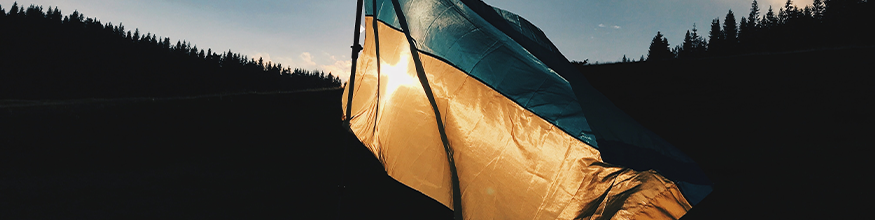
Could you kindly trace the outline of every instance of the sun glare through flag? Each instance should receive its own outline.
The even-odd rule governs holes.
[[[350,85],[344,90],[343,107],[352,132],[382,163],[390,176],[447,206],[466,219],[667,219],[680,218],[711,191],[711,183],[691,159],[620,111],[589,84],[537,27],[517,15],[488,5],[478,0],[364,0],[365,20],[365,43]]]

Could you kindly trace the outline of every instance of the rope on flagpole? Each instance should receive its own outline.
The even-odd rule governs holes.
[[[460,187],[456,166],[455,166],[453,150],[449,144],[443,123],[441,115],[423,67],[415,42],[410,33],[406,19],[402,11],[402,9],[398,0],[392,0],[396,14],[400,25],[407,38],[413,60],[416,67],[417,75],[433,109],[438,128],[447,156],[448,162],[450,167],[453,191],[453,207],[455,220],[463,220]]]
[[[381,56],[380,43],[378,23],[379,10],[377,10],[377,0],[372,0],[372,19],[373,39],[375,53],[377,76],[376,100],[378,104],[375,106],[374,117],[375,121],[379,121],[380,114],[381,88]],[[385,167],[385,161],[383,157],[382,150],[377,154],[379,159]],[[373,123],[372,131],[376,131],[378,123]],[[379,133],[373,132],[372,135],[375,136]]]

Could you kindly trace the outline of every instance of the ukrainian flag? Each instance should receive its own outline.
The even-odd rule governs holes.
[[[662,139],[632,120],[589,84],[537,27],[517,15],[488,5],[478,0],[364,0],[366,29],[365,45],[349,86],[344,90],[343,107],[351,130],[377,157],[391,177],[442,203],[467,219],[676,219],[682,216],[711,191],[711,183],[693,161]]]

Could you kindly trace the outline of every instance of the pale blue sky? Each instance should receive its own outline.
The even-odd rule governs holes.
[[[214,51],[233,51],[252,57],[260,57],[289,66],[333,72],[345,80],[348,76],[356,0],[269,0],[253,1],[231,0],[17,0],[20,6],[41,5],[45,8],[58,6],[66,16],[76,10],[88,17],[94,17],[104,23],[111,22],[116,25],[121,22],[130,30],[137,28],[142,32],[149,32],[173,40],[186,40],[204,49],[210,48]],[[617,61],[624,55],[636,59],[646,54],[650,40],[660,30],[673,46],[682,41],[684,33],[696,23],[701,35],[707,35],[711,20],[719,17],[721,22],[729,9],[733,10],[738,21],[743,16],[747,16],[752,0],[541,0],[483,0],[488,4],[519,14],[543,30],[569,60]],[[787,0],[759,0],[763,15],[771,4],[776,11]],[[7,11],[16,0],[0,0],[0,4]],[[797,6],[810,5],[813,0],[794,0]]]

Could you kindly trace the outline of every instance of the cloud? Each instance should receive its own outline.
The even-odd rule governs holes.
[[[330,59],[335,62],[329,65],[320,65],[319,67],[325,71],[330,73],[335,76],[339,77],[344,82],[348,80],[352,61],[350,60],[346,60],[342,59],[338,60],[336,56],[330,56]]]
[[[281,64],[283,68],[298,68],[308,70],[318,70],[339,77],[344,83],[349,77],[352,61],[345,56],[335,56],[327,53],[323,53],[315,57],[309,52],[303,52],[296,57],[271,56],[271,54],[262,52],[259,52],[249,55],[256,60],[262,58],[265,63],[270,62],[274,64]]]
[[[283,68],[291,67],[295,67],[297,62],[294,61],[295,59],[291,57],[274,57],[267,53],[258,52],[253,54],[250,57],[256,60],[257,60],[262,57],[264,63],[266,63],[270,62],[273,64],[281,64]]]
[[[611,25],[610,28],[617,29],[621,29],[621,26],[615,25]],[[607,28],[608,26],[609,25],[602,24],[598,24],[598,27],[601,28]]]
[[[270,62],[268,61],[273,62],[271,58],[270,54],[266,53],[256,53],[251,56],[251,57],[257,60],[260,58],[262,58],[265,63]]]
[[[764,1],[758,1],[761,12],[760,11],[761,15],[765,15],[764,14],[768,9],[769,5],[773,6],[773,11],[774,9],[776,14],[778,9],[784,7],[784,6],[787,1],[785,0],[768,0]],[[813,0],[793,0],[792,3],[795,7],[803,8],[808,5],[812,5],[813,4]],[[747,4],[750,5],[750,3]],[[748,12],[750,11],[745,11]],[[747,14],[746,12],[745,15]]]
[[[303,52],[300,56],[301,60],[305,61],[304,62],[303,64],[309,66],[315,66],[316,64],[316,63],[312,61],[312,57],[310,53],[308,52]]]

